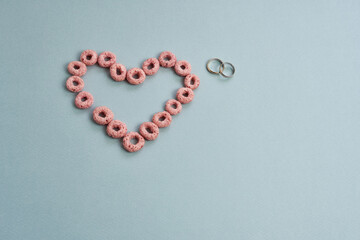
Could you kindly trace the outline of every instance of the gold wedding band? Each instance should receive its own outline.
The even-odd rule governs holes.
[[[211,58],[213,59],[208,60],[208,63],[207,61],[206,67],[209,72],[213,74],[218,74],[220,73],[220,69],[219,67],[219,72],[216,72],[212,70],[211,69],[209,66],[209,65],[212,61],[216,61],[220,63],[220,67],[223,63],[220,59],[216,58]]]

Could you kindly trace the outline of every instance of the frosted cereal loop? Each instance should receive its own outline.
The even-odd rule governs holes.
[[[116,81],[121,81],[125,80],[127,71],[125,66],[119,63],[114,63],[116,64],[111,65],[110,70],[110,74],[113,80]]]
[[[139,130],[140,134],[147,140],[154,140],[158,137],[159,131],[159,129],[157,125],[152,122],[145,122],[140,126]]]
[[[123,148],[129,152],[134,152],[138,151],[143,148],[144,144],[145,144],[145,140],[139,133],[135,132],[130,132],[126,134],[126,135],[123,139]],[[131,140],[134,139],[135,139],[136,143],[132,143]]]
[[[154,123],[160,128],[168,127],[171,123],[172,119],[171,115],[166,111],[162,111],[164,112],[159,112],[155,114],[154,115],[152,119],[153,124]]]
[[[158,59],[154,58],[149,58],[143,63],[142,68],[146,75],[154,75],[159,69],[160,64],[159,63]]]
[[[131,68],[127,73],[127,74],[126,78],[129,83],[135,85],[141,84],[145,80],[146,76],[145,72],[142,69],[138,68]]]
[[[84,82],[81,77],[76,76],[72,76],[67,79],[66,84],[67,89],[72,92],[80,92],[84,87]]]
[[[82,76],[87,72],[87,68],[85,64],[79,61],[73,61],[69,63],[67,68],[69,73],[72,75],[77,76]]]
[[[78,94],[75,99],[75,104],[77,108],[81,109],[85,109],[89,108],[93,104],[94,100],[92,95],[90,93],[83,91]]]
[[[85,65],[90,66],[96,64],[98,59],[98,56],[96,52],[92,50],[87,50],[83,51],[80,57],[81,63],[82,61]]]
[[[165,68],[173,67],[175,66],[176,60],[176,56],[171,52],[169,51],[165,51],[161,53],[159,57],[159,62],[162,67],[167,67]]]
[[[194,74],[190,74],[185,77],[184,82],[185,87],[189,88],[193,90],[195,89],[199,86],[200,82],[200,81],[199,77]]]
[[[114,53],[107,51],[105,51],[100,54],[98,58],[98,64],[102,67],[107,68],[114,64],[116,61],[116,55]]]
[[[165,110],[171,114],[172,115],[176,115],[181,112],[182,108],[182,104],[178,101],[174,99],[171,99],[167,101],[165,106]]]
[[[127,132],[127,128],[126,124],[118,120],[112,120],[107,126],[106,131],[109,136],[113,138],[120,138],[125,136]]]
[[[194,97],[194,93],[193,92],[190,88],[184,87],[185,88],[180,88],[177,92],[176,97],[177,99],[180,103],[184,104],[188,103],[192,101]]]
[[[111,122],[112,121],[114,116],[111,110],[108,108],[104,106],[99,106],[101,107],[96,107],[93,112],[93,118],[96,123],[100,125],[105,125]]]
[[[188,62],[184,60],[179,60],[181,61],[177,61],[174,68],[176,73],[180,76],[185,76],[191,73],[191,66],[189,62],[188,64]]]

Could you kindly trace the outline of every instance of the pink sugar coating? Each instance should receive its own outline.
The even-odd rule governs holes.
[[[159,131],[159,129],[157,125],[151,122],[145,122],[140,126],[139,130],[140,134],[147,140],[154,140],[158,137]]]
[[[113,138],[120,138],[125,136],[127,132],[127,128],[126,124],[118,120],[112,120],[107,126],[106,131],[109,136]]]
[[[129,83],[135,85],[141,84],[146,78],[146,74],[145,73],[142,69],[138,68],[131,68],[127,73],[127,74],[126,78]],[[136,75],[139,77],[137,78],[133,77]]]
[[[150,58],[143,62],[142,68],[146,75],[154,75],[159,69],[160,64],[159,63],[158,59],[154,58]]]
[[[165,51],[161,53],[159,57],[159,62],[162,67],[167,67],[165,68],[173,67],[175,66],[176,60],[176,56],[171,52],[169,51]]]
[[[81,77],[76,76],[72,76],[67,79],[66,84],[67,89],[72,92],[80,92],[84,87],[84,82]]]
[[[159,112],[155,114],[154,115],[152,119],[153,124],[154,123],[160,128],[168,127],[171,123],[172,119],[171,115],[166,111],[162,111],[164,112]],[[159,119],[164,118],[164,120],[162,121]]]
[[[106,68],[111,66],[112,65],[116,62],[116,55],[114,53],[107,51],[105,51],[100,54],[98,58],[98,64],[102,67]],[[109,58],[109,60],[105,60],[108,58]]]
[[[96,52],[92,50],[87,50],[83,51],[80,57],[81,63],[82,61],[85,65],[90,66],[96,64],[98,59],[98,56]]]
[[[123,139],[123,145],[124,149],[128,151],[129,152],[134,152],[138,151],[143,148],[144,144],[145,144],[145,140],[139,133],[135,132],[130,132],[126,134],[126,135]],[[135,139],[134,138],[138,140],[139,141],[135,144],[131,143],[131,139]]]
[[[75,99],[75,103],[76,107],[80,108],[81,109],[85,109],[89,108],[93,104],[94,100],[92,95],[89,93],[84,91],[77,94],[77,95]]]
[[[177,61],[174,68],[176,73],[180,76],[185,76],[191,73],[191,64],[184,60],[179,60],[181,61]]]
[[[121,81],[125,80],[126,75],[127,71],[125,66],[119,63],[114,63],[110,68],[110,74],[113,80],[116,81]],[[119,73],[121,74],[118,74]]]
[[[105,125],[111,122],[112,121],[114,116],[112,111],[108,108],[104,106],[99,106],[101,107],[96,107],[93,112],[93,118],[96,123],[100,125]]]
[[[194,74],[190,74],[186,76],[184,80],[184,85],[188,88],[192,89],[192,90],[196,89],[199,85],[200,84],[200,80],[199,77]]]
[[[86,73],[87,69],[86,65],[83,63],[79,61],[73,61],[69,63],[67,68],[70,74],[74,75],[75,76],[82,76]]]
[[[165,110],[171,114],[172,115],[176,115],[181,112],[182,108],[182,104],[178,101],[174,99],[171,99],[167,101],[165,106]],[[175,108],[173,106],[174,104]]]
[[[193,92],[190,88],[185,87],[183,88],[178,89],[176,96],[177,100],[181,103],[184,104],[188,103],[192,101],[194,97],[194,93]],[[187,96],[183,96],[186,94],[187,94]]]

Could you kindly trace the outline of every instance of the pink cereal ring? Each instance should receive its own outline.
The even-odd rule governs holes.
[[[159,62],[162,67],[166,67],[167,68],[175,66],[176,60],[176,56],[172,53],[169,51],[165,51],[161,53],[159,57]]]
[[[82,61],[85,65],[90,66],[96,64],[98,57],[97,53],[95,51],[91,50],[87,50],[83,51],[80,57],[81,63]]]
[[[126,124],[118,120],[112,120],[107,126],[106,131],[109,136],[113,138],[120,138],[125,136],[127,131],[127,127]]]
[[[177,100],[181,103],[184,104],[188,103],[192,101],[194,97],[194,93],[193,92],[190,88],[185,87],[183,88],[178,89],[176,96]]]
[[[154,115],[152,119],[153,124],[154,123],[160,128],[168,127],[171,123],[172,119],[171,115],[166,111],[162,111],[164,112],[159,112],[155,114]]]
[[[138,133],[136,132],[130,132],[126,134],[126,135],[123,139],[123,145],[124,149],[128,151],[129,152],[135,152],[140,150],[144,146],[145,142],[144,138]],[[135,143],[134,145],[131,141],[132,139],[136,139],[137,141],[136,145]]]
[[[92,105],[94,101],[93,97],[90,93],[83,91],[78,94],[75,99],[75,103],[76,107],[81,108],[79,109],[84,109],[88,108]]]
[[[193,90],[195,89],[199,86],[200,82],[200,81],[199,77],[194,74],[190,74],[185,77],[184,82],[185,87],[189,88]]]
[[[67,68],[70,74],[74,75],[75,76],[82,76],[86,73],[87,69],[86,65],[83,63],[79,61],[73,61],[69,63]]]
[[[174,99],[171,99],[167,101],[165,106],[165,110],[168,112],[172,115],[176,115],[181,112],[182,108],[182,106],[180,102]]]
[[[181,61],[177,61],[174,68],[176,73],[180,76],[185,76],[191,73],[191,64],[188,62],[184,60],[179,60]]]
[[[127,72],[127,76],[126,77],[127,81],[131,84],[136,85],[140,84],[145,80],[146,76],[145,72],[142,69],[138,68],[132,68]]]
[[[125,79],[127,70],[125,66],[119,63],[114,63],[116,64],[111,65],[110,70],[110,74],[113,79],[113,80],[118,81],[123,81]]]
[[[154,58],[149,58],[143,63],[142,68],[146,75],[154,75],[159,69],[159,63],[158,59]]]
[[[105,125],[111,122],[112,121],[114,116],[111,110],[108,108],[104,106],[99,106],[101,107],[96,107],[93,112],[93,118],[96,123],[100,125]]]
[[[157,125],[151,122],[145,122],[140,126],[139,130],[140,134],[147,140],[154,140],[158,137],[159,131],[159,129]]]
[[[72,76],[67,79],[66,84],[67,89],[72,92],[80,92],[84,87],[84,82],[81,77],[76,76]]]
[[[116,55],[114,53],[107,51],[105,51],[100,54],[98,58],[98,64],[102,67],[106,68],[111,66],[112,65],[116,62]]]

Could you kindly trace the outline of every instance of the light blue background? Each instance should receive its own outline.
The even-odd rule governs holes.
[[[7,240],[96,240],[100,239],[159,240],[208,240],[212,239],[291,240],[359,240],[360,233],[360,1],[90,1],[2,1],[0,5],[0,125],[0,240]],[[103,128],[91,121],[91,110],[78,110],[73,103],[75,95],[65,89],[68,62],[76,60],[84,49],[115,52],[119,61],[129,67],[139,67],[146,58],[155,57],[163,50],[169,50],[192,64],[193,70],[201,79],[194,101],[184,107],[182,113],[174,118],[170,127],[161,131],[157,141],[147,143],[139,153],[131,154],[122,149],[118,140],[110,139]],[[95,96],[95,106],[106,105],[112,109],[116,118],[126,122],[130,130],[136,130],[141,123],[151,119],[152,114],[163,109],[164,104],[182,84],[182,79],[168,69],[162,69],[138,87],[112,81],[107,70],[89,66],[84,88]],[[235,77],[229,80],[208,73],[205,68],[206,61],[214,56],[235,64],[237,71]]]

